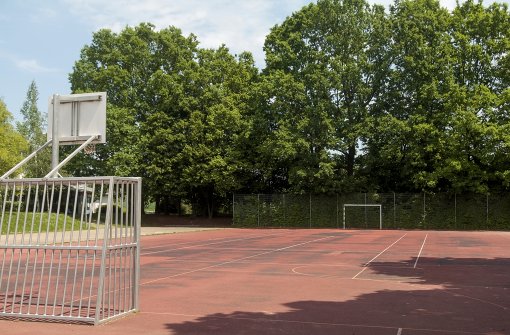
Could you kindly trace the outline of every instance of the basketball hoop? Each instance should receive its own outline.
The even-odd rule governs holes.
[[[85,154],[90,155],[95,153],[96,149],[96,145],[95,143],[91,143],[89,144],[83,149]]]

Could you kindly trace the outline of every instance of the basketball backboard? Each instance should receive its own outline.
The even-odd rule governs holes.
[[[64,95],[55,95],[49,98],[48,109],[48,127],[47,136],[48,140],[52,140],[54,113],[57,114],[57,126],[59,143],[63,145],[79,144],[83,143],[92,136],[99,135],[99,138],[92,143],[106,143],[106,92],[91,93]]]

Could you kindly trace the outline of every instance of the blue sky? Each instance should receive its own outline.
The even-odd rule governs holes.
[[[90,43],[94,32],[102,28],[109,28],[118,32],[127,25],[133,26],[143,22],[150,22],[160,28],[172,25],[182,29],[185,36],[194,32],[203,47],[217,47],[224,43],[234,53],[249,51],[253,53],[258,66],[263,67],[264,57],[262,46],[269,29],[312,0],[113,0],[0,0],[0,84],[0,95],[17,121],[21,119],[19,112],[25,99],[27,90],[32,80],[36,82],[39,92],[39,108],[42,113],[46,113],[48,97],[55,93],[62,94],[71,93],[68,78],[74,63],[78,59],[83,46]],[[455,0],[441,0],[442,4],[450,8],[455,5]],[[373,2],[388,4],[390,0],[373,0]]]

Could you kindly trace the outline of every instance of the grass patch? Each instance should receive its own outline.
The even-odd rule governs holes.
[[[79,229],[80,225],[80,217],[77,217],[74,221],[71,217],[61,213],[60,214],[52,213],[30,213],[26,214],[24,212],[20,213],[13,213],[10,218],[6,212],[1,223],[1,234],[7,234],[8,230],[11,235],[16,231],[19,233],[23,231],[28,232],[39,232],[37,231],[45,232],[47,231],[54,232],[56,227],[56,231],[62,231],[64,228],[64,221],[66,231],[73,229]],[[85,226],[86,222],[82,225]]]

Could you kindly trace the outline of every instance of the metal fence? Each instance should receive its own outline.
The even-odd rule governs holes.
[[[421,193],[413,194],[391,193],[357,193],[355,194],[324,195],[252,194],[248,195],[236,194],[233,198],[233,222],[235,226],[248,227],[298,227],[315,228],[326,227],[347,228],[369,228],[378,229],[380,225],[385,229],[423,229],[468,230],[510,230],[510,193],[485,195],[477,194],[455,194],[443,193],[433,194]],[[382,207],[374,206],[343,206],[347,204],[378,204]]]
[[[85,178],[19,179],[0,180],[0,317],[14,317],[74,321],[98,324],[124,315],[138,309],[139,259],[139,239],[141,199],[141,182],[140,178],[93,177]]]

